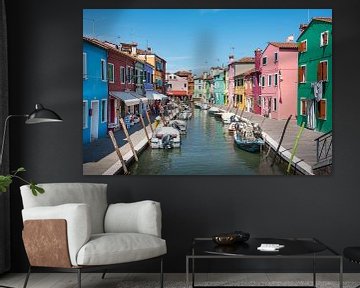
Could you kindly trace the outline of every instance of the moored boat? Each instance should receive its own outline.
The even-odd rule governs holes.
[[[171,127],[172,127],[176,129],[181,133],[179,134],[186,134],[187,132],[187,122],[183,120],[170,120],[168,126]]]
[[[160,127],[155,130],[152,138],[151,139],[151,148],[158,149],[163,149],[180,148],[181,144],[180,136],[180,132],[176,129],[172,127]]]
[[[259,137],[255,137],[252,125],[248,125],[240,130],[236,130],[234,134],[234,141],[238,148],[239,148],[248,152],[255,153],[261,152],[260,151],[260,149],[263,144],[264,146],[264,141],[263,139]]]
[[[219,112],[222,111],[218,108],[213,106],[214,107],[209,108],[208,113],[214,115],[214,114]]]

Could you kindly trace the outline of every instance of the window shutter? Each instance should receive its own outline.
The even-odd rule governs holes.
[[[317,74],[317,78],[318,82],[320,80],[322,80],[322,64],[320,61],[318,64]]]
[[[325,32],[322,34],[323,40],[323,45],[327,45],[328,43],[328,34],[329,33]]]
[[[326,102],[323,100],[322,100],[318,102],[318,114],[319,112],[318,118],[323,119],[327,118],[326,117]]]
[[[301,105],[302,110],[301,114],[304,115],[306,115],[306,104],[305,100],[301,100],[302,106]]]
[[[298,81],[299,83],[304,81],[301,81],[304,79],[302,78],[303,72],[302,67],[299,67],[298,74]]]
[[[298,46],[298,51],[301,52],[303,51],[303,45],[301,44],[304,44],[300,42]]]
[[[322,80],[328,80],[327,69],[327,61],[323,62],[322,63]]]

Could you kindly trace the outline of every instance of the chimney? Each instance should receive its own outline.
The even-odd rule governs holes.
[[[256,71],[260,71],[261,60],[262,54],[262,50],[259,48],[258,47],[255,51],[255,69]]]
[[[147,51],[149,52],[153,51],[151,49],[151,47],[147,47]]]
[[[229,55],[229,63],[230,65],[233,61],[234,63],[234,55]]]
[[[299,31],[300,29],[300,33],[302,33],[308,26],[308,24],[300,24]]]
[[[294,42],[294,35],[292,34],[288,36],[286,40],[286,42],[290,43]]]

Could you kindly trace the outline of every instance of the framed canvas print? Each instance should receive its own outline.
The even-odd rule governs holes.
[[[83,14],[83,86],[82,105],[83,175],[330,175],[332,168],[332,9],[84,9]]]

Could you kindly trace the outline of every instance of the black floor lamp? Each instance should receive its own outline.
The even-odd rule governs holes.
[[[25,124],[34,124],[50,122],[62,122],[63,120],[58,114],[51,110],[43,107],[40,103],[35,105],[35,110],[29,114],[17,115],[11,115],[7,116],[5,120],[4,127],[2,142],[0,153],[0,168],[2,167],[4,148],[6,140],[7,131],[7,127],[8,123],[11,118],[20,117],[26,118]],[[13,287],[5,286],[0,284],[0,287],[8,288],[12,288]]]

